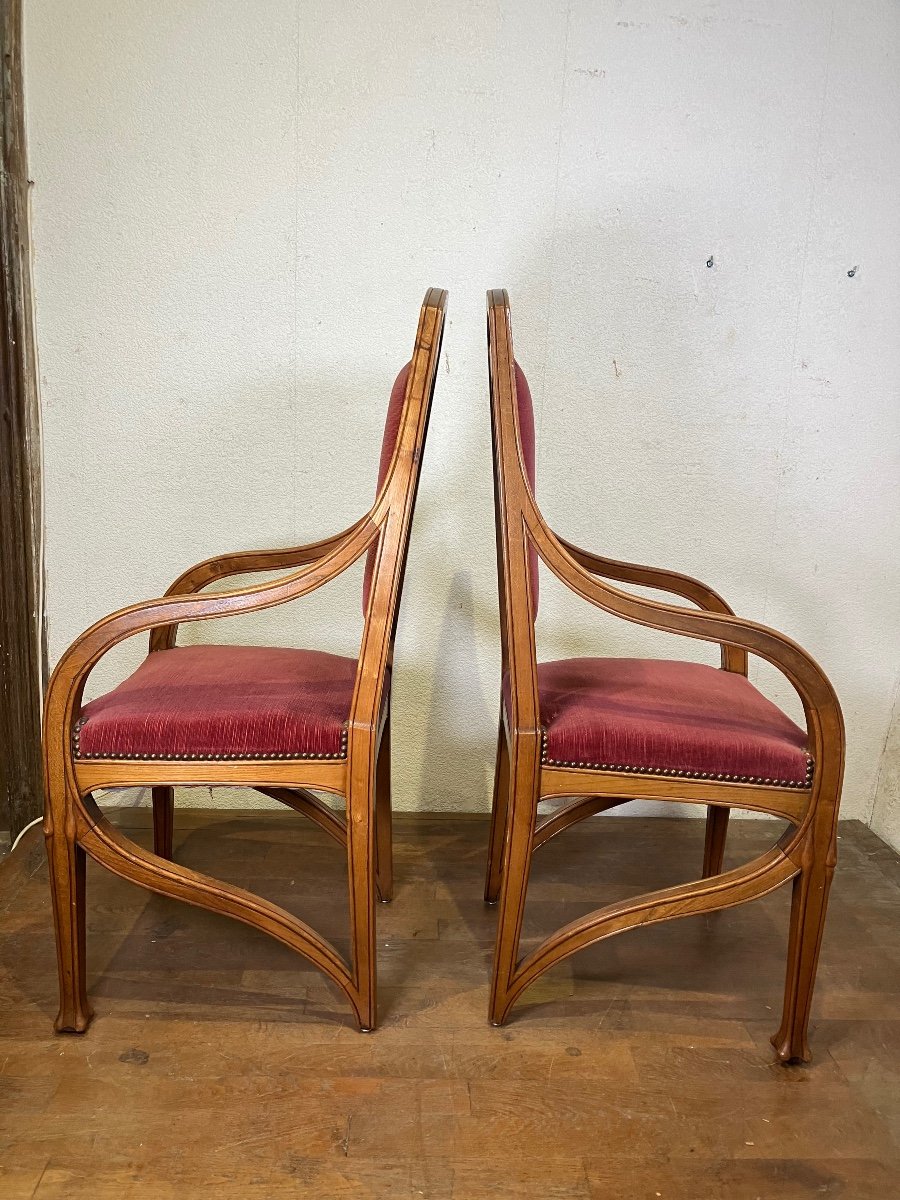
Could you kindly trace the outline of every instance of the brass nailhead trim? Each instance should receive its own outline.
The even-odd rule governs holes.
[[[544,765],[562,767],[617,772],[664,777],[683,778],[764,785],[784,788],[808,790],[812,785],[814,770],[814,760],[807,755],[806,780],[801,782],[741,775],[613,764],[556,760],[547,757],[547,734],[545,729],[542,734],[542,751],[541,760]]]
[[[308,759],[312,760],[335,761],[346,759],[347,755],[348,733],[346,726],[342,728],[340,749],[336,755],[307,752],[293,754],[289,753],[278,753],[270,755],[260,755],[247,753],[237,754],[215,754],[205,755],[199,754],[171,755],[161,754],[82,754],[80,748],[80,731],[85,723],[85,719],[79,718],[73,728],[72,740],[74,757],[83,761],[93,760],[119,761],[124,760],[147,761],[206,762],[215,761],[260,761]]]

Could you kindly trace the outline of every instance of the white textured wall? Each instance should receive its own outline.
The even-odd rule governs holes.
[[[124,603],[157,595],[184,566],[213,552],[311,539],[344,526],[369,504],[389,383],[410,349],[420,297],[431,283],[451,289],[451,306],[399,632],[395,694],[395,795],[400,808],[485,808],[492,761],[499,671],[482,294],[489,285],[510,288],[519,356],[532,380],[539,426],[539,496],[558,529],[603,553],[675,567],[713,582],[742,614],[776,624],[805,644],[830,672],[844,703],[850,741],[845,813],[870,817],[898,671],[898,424],[900,260],[897,216],[900,8],[893,0],[725,0],[721,3],[575,0],[342,3],[333,1],[27,0],[27,72],[38,322],[45,427],[48,597],[52,656],[96,617]],[[583,651],[706,654],[703,648],[616,625],[545,584],[539,633],[545,657]],[[359,634],[357,579],[321,598],[216,631],[195,626],[188,636],[283,640],[351,650]],[[94,693],[139,656],[137,645],[96,677]]]

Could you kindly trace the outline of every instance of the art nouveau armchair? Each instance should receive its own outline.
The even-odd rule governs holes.
[[[412,359],[395,381],[388,409],[375,502],[369,512],[343,533],[311,545],[280,550],[239,553],[210,559],[186,571],[160,599],[126,608],[94,624],[62,657],[51,680],[45,708],[44,739],[46,785],[45,830],[53,898],[61,998],[55,1030],[83,1033],[92,1018],[85,977],[85,855],[152,891],[234,917],[275,937],[321,969],[347,997],[361,1030],[373,1029],[376,1021],[375,898],[391,898],[390,674],[399,599],[443,328],[446,292],[431,288],[423,302]],[[259,790],[309,817],[347,849],[350,918],[350,962],[304,922],[265,899],[172,862],[173,787],[194,784],[244,786]],[[180,623],[260,610],[302,597],[334,578],[365,554],[364,625],[358,660],[311,650],[206,645],[178,648],[175,634]],[[112,786],[151,786],[154,823],[153,854],[123,836],[100,811],[91,793]],[[136,672],[113,691],[82,706],[85,681],[101,656],[125,637],[151,630],[149,655]],[[290,572],[271,581],[235,590],[201,594],[206,585],[229,576],[277,570]],[[313,790],[344,797],[346,817],[320,801]]]
[[[514,358],[508,298],[504,290],[488,292],[488,332],[503,663],[501,714],[485,899],[500,902],[490,1004],[491,1022],[502,1025],[520,994],[551,966],[608,936],[639,925],[726,908],[763,895],[792,879],[793,888],[783,1020],[772,1040],[780,1061],[809,1060],[807,1029],[828,894],[836,859],[836,827],[844,758],[842,710],[828,680],[810,656],[782,634],[737,617],[712,588],[678,573],[609,560],[575,547],[551,531],[536,505],[534,423],[528,383]],[[520,960],[519,949],[526,893],[534,851],[572,823],[638,798],[705,804],[708,812],[702,880],[608,905],[559,929]],[[537,663],[534,624],[537,606],[539,558],[569,588],[599,608],[634,623],[720,644],[722,669],[685,662],[599,658]],[[790,822],[786,834],[763,856],[734,870],[722,871],[729,812],[733,807],[773,814]],[[803,731],[746,679],[748,651],[768,660],[786,676],[801,698],[807,723]],[[651,601],[611,585],[608,580],[656,589],[688,599],[697,609]],[[538,817],[538,801],[555,798],[567,801],[548,817]]]

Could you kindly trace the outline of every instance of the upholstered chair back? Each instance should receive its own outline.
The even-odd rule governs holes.
[[[386,479],[395,452],[398,435],[401,426],[408,378],[411,364],[407,363],[398,374],[393,385],[387,411],[383,435],[376,492],[380,491]],[[365,561],[362,602],[364,615],[368,609],[378,548],[377,542],[370,547]]]
[[[527,380],[519,364],[515,361],[515,379],[517,404],[519,444],[522,462],[532,495],[535,494],[536,441],[532,398]],[[538,607],[539,582],[538,555],[533,546],[529,546],[529,567],[533,612],[536,617]]]

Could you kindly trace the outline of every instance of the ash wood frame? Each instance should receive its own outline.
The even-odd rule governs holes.
[[[389,702],[383,694],[391,661],[411,523],[440,350],[447,292],[430,288],[422,305],[394,455],[372,508],[344,532],[313,544],[281,550],[245,552],[208,559],[182,574],[161,598],[126,608],[99,621],[76,640],[58,663],[48,689],[44,727],[45,783],[45,835],[50,868],[57,945],[61,1004],[54,1028],[58,1032],[84,1033],[93,1015],[86,991],[85,944],[85,854],[115,873],[149,889],[227,915],[261,929],[307,958],[331,979],[349,1000],[360,1030],[373,1030],[376,1022],[375,899],[392,897]],[[299,598],[335,578],[374,545],[378,548],[348,725],[346,756],[340,759],[201,761],[78,759],[73,752],[73,733],[88,675],[102,655],[126,637],[150,630],[150,653],[174,646],[178,623],[262,610]],[[260,897],[172,862],[173,786],[193,784],[247,786],[261,791],[313,819],[347,850],[351,959],[347,964],[333,946],[293,914]],[[151,786],[154,812],[154,853],[149,853],[119,832],[97,808],[92,792],[114,786]],[[231,575],[300,567],[276,580],[240,589],[197,595],[206,584]],[[319,801],[310,788],[346,798],[346,820]]]
[[[735,616],[723,599],[703,583],[669,571],[610,560],[579,549],[555,534],[539,512],[525,473],[518,424],[509,302],[505,289],[488,291],[488,342],[494,452],[495,500],[503,672],[510,672],[509,706],[501,708],[485,899],[500,903],[489,1012],[493,1024],[503,1024],[521,993],[551,966],[610,935],[635,926],[726,908],[761,896],[792,879],[793,886],[783,1018],[771,1041],[781,1062],[809,1061],[808,1022],[829,891],[836,860],[836,828],[844,759],[844,730],[840,706],[829,680],[809,655],[783,634]],[[559,580],[592,605],[636,624],[720,644],[723,669],[746,675],[748,652],[758,655],[777,667],[795,688],[803,704],[814,770],[808,787],[794,789],[718,779],[675,778],[545,763],[538,701],[533,601],[529,576],[530,547]],[[702,878],[689,884],[648,893],[600,909],[557,930],[523,958],[518,956],[532,853],[547,840],[584,817],[639,798],[706,804],[708,815]],[[791,823],[776,845],[754,861],[724,872],[722,866],[729,811],[734,807],[775,814]],[[645,599],[608,584],[609,579],[663,590],[692,601],[697,609]],[[569,803],[549,817],[538,818],[537,802],[550,797],[570,797]]]
[[[41,474],[40,427],[32,309],[29,210],[22,70],[22,8],[20,0],[4,0],[0,7],[0,42],[3,51],[0,114],[3,170],[0,174],[0,305],[2,328],[0,350],[0,647],[0,828],[8,828],[12,839],[41,812],[42,784],[40,746],[41,699],[46,660],[41,607]]]

